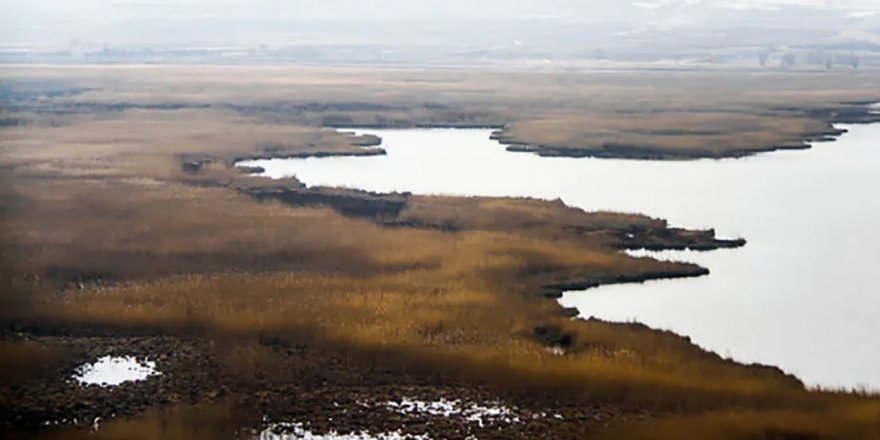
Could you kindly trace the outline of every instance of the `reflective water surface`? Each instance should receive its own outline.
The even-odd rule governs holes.
[[[147,360],[141,361],[132,356],[104,356],[91,363],[84,364],[77,368],[73,378],[82,385],[98,385],[104,387],[114,387],[126,382],[135,382],[144,380],[155,375],[162,375],[156,369],[156,362]]]
[[[530,154],[509,152],[501,145],[489,139],[490,130],[367,130],[383,137],[388,156],[257,161],[272,178],[294,175],[307,184],[346,186],[378,191],[410,191],[414,193],[497,196],[528,196],[549,199],[561,198],[568,204],[590,210],[637,212],[668,219],[675,226],[716,229],[721,237],[745,237],[749,242],[745,248],[704,253],[668,252],[662,256],[696,262],[711,269],[712,275],[703,278],[608,286],[583,292],[568,292],[561,303],[579,308],[583,315],[618,321],[634,320],[690,336],[701,346],[742,361],[777,365],[816,386],[880,388],[880,298],[877,275],[880,270],[880,194],[880,124],[843,126],[852,131],[833,143],[818,144],[812,150],[776,152],[743,159],[664,162],[594,159],[542,158]]]

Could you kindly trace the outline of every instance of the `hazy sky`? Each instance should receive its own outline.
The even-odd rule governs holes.
[[[53,0],[52,0],[0,0],[0,44],[40,44],[63,45],[75,41],[110,43],[184,42],[189,41],[211,42],[220,39],[251,43],[271,42],[273,37],[310,25],[309,20],[395,20],[428,19],[436,25],[446,19],[548,19],[565,20],[571,23],[589,23],[590,29],[601,26],[620,25],[622,32],[647,25],[658,28],[704,24],[709,27],[747,25],[816,28],[827,25],[842,29],[848,18],[862,20],[861,30],[880,29],[880,0]],[[757,21],[749,14],[759,14],[768,11],[782,11],[771,18],[763,17]],[[804,11],[823,11],[805,18]],[[870,20],[869,27],[864,26],[864,20]]]
[[[224,16],[238,14],[265,16],[273,14],[294,15],[304,18],[386,18],[456,14],[472,16],[496,16],[557,14],[599,14],[606,12],[636,9],[660,9],[687,6],[708,6],[740,9],[744,8],[767,9],[783,8],[787,6],[807,6],[819,8],[859,11],[880,11],[880,0],[624,0],[370,0],[0,0],[4,22],[13,23],[17,14],[33,14],[64,15],[70,17],[93,16],[101,14],[108,16],[138,14],[173,14],[215,16]]]

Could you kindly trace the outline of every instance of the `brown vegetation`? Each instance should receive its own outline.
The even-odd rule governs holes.
[[[864,405],[855,407],[844,407],[828,413],[793,412],[788,411],[748,412],[732,412],[685,418],[672,418],[667,420],[647,422],[612,430],[597,437],[601,439],[653,440],[695,438],[725,440],[742,439],[793,440],[865,440],[878,438],[877,430],[880,425],[877,417],[880,407],[873,405]]]
[[[829,122],[878,120],[878,115],[868,115],[862,103],[880,100],[880,79],[871,72],[827,72],[820,75],[791,72],[699,72],[628,71],[571,73],[525,72],[517,73],[273,66],[255,67],[220,66],[204,67],[140,66],[71,66],[65,67],[5,66],[0,73],[15,91],[15,81],[37,78],[65,84],[76,92],[47,100],[17,100],[11,107],[25,124],[34,113],[93,114],[135,109],[170,110],[176,109],[229,110],[271,124],[344,127],[413,127],[418,126],[503,127],[500,137],[511,144],[522,145],[548,155],[654,158],[735,157],[778,148],[805,148],[804,141],[834,134]],[[252,135],[271,136],[271,126],[252,131]],[[212,153],[222,152],[222,147],[210,146]]]
[[[808,149],[807,140],[831,138],[841,133],[829,124],[830,120],[793,114],[770,116],[760,113],[753,114],[733,112],[718,113],[702,112],[697,113],[672,111],[661,114],[633,114],[624,119],[617,115],[596,114],[592,115],[579,115],[563,114],[542,119],[514,123],[499,136],[500,141],[511,144],[526,144],[526,147],[510,147],[515,150],[532,151],[544,156],[605,157],[619,157],[645,159],[672,159],[737,157],[777,149]]]
[[[333,430],[327,418],[351,420],[350,429],[406,427],[453,438],[476,434],[487,437],[570,438],[606,432],[628,438],[695,435],[742,438],[877,438],[876,397],[805,390],[799,381],[773,368],[741,365],[700,349],[683,337],[638,325],[569,320],[551,298],[562,288],[706,273],[697,266],[628,257],[619,248],[719,247],[743,244],[716,240],[712,231],[684,231],[646,216],[584,212],[557,202],[365,194],[347,190],[304,187],[294,179],[278,182],[249,177],[230,166],[239,157],[365,153],[361,146],[377,142],[316,127],[332,115],[334,123],[405,125],[496,125],[527,116],[538,122],[554,108],[621,115],[636,104],[644,113],[632,120],[642,126],[667,124],[648,116],[645,100],[616,105],[609,97],[644,92],[645,86],[627,74],[616,77],[295,69],[293,73],[277,68],[209,68],[194,75],[192,68],[4,68],[3,76],[61,80],[87,90],[80,94],[6,104],[26,124],[2,128],[0,152],[7,183],[0,190],[3,218],[0,275],[4,290],[2,369],[10,372],[0,394],[0,422],[5,429],[29,429],[46,418],[65,414],[134,416],[149,408],[225,403],[253,407],[276,420],[300,419]],[[712,129],[734,137],[756,130],[795,139],[828,121],[779,109],[779,127],[752,119],[730,134],[724,115],[792,96],[811,108],[864,96],[874,79],[860,76],[850,83],[834,76],[822,89],[808,90],[818,79],[798,76],[799,89],[773,75],[760,78],[781,88],[737,95],[722,105],[717,91],[744,86],[741,78],[699,78],[687,84],[716,84],[715,95],[697,87],[686,102],[662,87],[682,81],[649,74],[657,86],[650,102],[657,114],[675,105],[685,120],[715,104]],[[504,399],[532,412],[559,412],[563,421],[542,417],[500,430],[441,425],[409,425],[397,415],[371,415],[357,401],[395,398],[419,392],[431,398],[465,395],[473,399]],[[62,385],[72,365],[102,352],[160,353],[166,377],[126,388],[119,394]],[[108,424],[101,437],[194,437],[202,416],[153,414]],[[255,427],[260,419],[240,419],[220,409],[219,419]],[[544,93],[548,99],[527,110],[517,106]],[[19,377],[25,359],[45,365]],[[659,418],[658,425],[631,424],[644,417]],[[563,90],[574,90],[563,104],[555,103]],[[382,215],[360,215],[382,205]],[[572,127],[554,126],[553,133],[571,132]],[[595,93],[596,102],[579,101]]]

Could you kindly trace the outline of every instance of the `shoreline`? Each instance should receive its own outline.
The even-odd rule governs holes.
[[[599,279],[577,280],[566,283],[550,283],[540,286],[535,295],[550,299],[559,299],[565,292],[574,291],[582,291],[612,284],[639,283],[656,280],[697,277],[709,275],[709,269],[694,265],[693,270],[687,270],[648,272],[633,276],[620,275]],[[728,247],[738,247],[746,244],[745,240],[741,239],[725,240],[718,240],[713,237],[714,243],[708,246],[699,244],[686,245],[658,244],[648,244],[644,242],[636,242],[625,244],[618,243],[617,247],[621,249],[642,249],[658,251],[667,250],[681,250],[688,249],[698,251],[705,251]],[[880,119],[873,111],[873,106],[866,105],[864,110],[868,113],[857,113],[868,119],[859,123],[871,124],[874,119]],[[569,317],[576,317],[580,315],[580,311],[564,307],[560,303],[558,312],[560,316]],[[814,143],[819,142],[835,141],[837,137],[830,137],[830,132],[821,136],[815,135],[809,141]],[[838,118],[834,124],[852,124],[856,117]],[[846,134],[848,130],[835,127],[833,135],[840,136]],[[406,223],[405,226],[432,227],[431,225],[420,225],[416,223]],[[382,194],[369,193],[370,196],[382,196]],[[458,231],[454,228],[450,229],[447,225],[446,230]],[[406,208],[400,207],[398,213]],[[811,148],[808,143],[805,148]]]
[[[727,149],[720,152],[705,150],[687,151],[648,145],[605,143],[590,147],[574,147],[536,143],[525,143],[515,136],[506,133],[507,126],[492,133],[491,138],[506,146],[507,152],[530,153],[543,157],[580,158],[675,161],[738,159],[782,150],[803,150],[812,148],[812,144],[819,142],[833,142],[847,131],[834,127],[838,124],[868,124],[880,122],[880,116],[872,106],[878,101],[860,101],[842,104],[832,109],[787,109],[787,110],[810,115],[826,121],[827,128],[819,132],[802,134],[800,143],[749,146]],[[681,131],[679,135],[690,135],[688,131]]]
[[[11,264],[0,267],[0,281],[23,295],[3,310],[0,350],[9,382],[0,388],[0,430],[16,430],[35,437],[102,435],[103,430],[164,428],[182,407],[183,430],[193,421],[244,430],[298,423],[314,432],[402,432],[450,438],[578,438],[641,422],[741,412],[770,416],[779,410],[841,424],[852,422],[849,411],[873,411],[880,395],[812,390],[778,368],[734,362],[677,334],[641,325],[570,319],[574,311],[552,300],[567,289],[707,275],[710,270],[696,265],[629,256],[625,249],[717,249],[744,246],[746,240],[717,238],[714,230],[687,230],[645,215],[585,211],[556,200],[501,197],[474,198],[380,193],[340,188],[308,187],[294,178],[275,181],[246,175],[259,169],[235,167],[235,158],[256,155],[307,157],[345,155],[382,144],[378,137],[358,137],[319,127],[321,120],[459,121],[459,125],[493,120],[499,113],[523,117],[515,101],[501,101],[494,114],[471,98],[454,109],[425,104],[428,94],[383,107],[362,103],[379,100],[356,87],[330,97],[337,103],[318,104],[324,86],[292,89],[304,104],[278,105],[279,91],[247,84],[230,95],[206,94],[195,102],[234,102],[236,92],[248,98],[235,113],[216,105],[189,109],[157,104],[145,111],[126,107],[154,78],[145,83],[127,82],[115,89],[90,91],[79,111],[75,95],[21,101],[24,108],[41,108],[33,114],[9,114],[28,123],[5,128],[13,139],[3,177],[13,183],[0,191],[3,213],[9,213]],[[113,389],[73,387],[68,373],[83,362],[107,355],[154,357],[161,375]],[[398,414],[388,403],[445,401],[509,408],[520,422],[482,427],[462,417]],[[217,418],[198,418],[187,410],[222,407]],[[73,419],[77,426],[47,428],[43,422]],[[170,102],[164,88],[154,85],[158,102]],[[101,417],[99,433],[88,433],[95,417]],[[445,89],[432,96],[438,102],[449,97]]]

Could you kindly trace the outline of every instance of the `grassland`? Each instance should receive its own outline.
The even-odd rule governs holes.
[[[39,82],[15,83],[30,79],[64,83],[70,91],[52,98],[53,111],[98,113],[130,109],[227,109],[271,122],[310,126],[412,127],[423,126],[498,127],[503,141],[546,155],[673,159],[705,157],[735,157],[781,148],[805,148],[804,141],[835,133],[830,122],[877,120],[866,113],[862,104],[879,100],[880,81],[875,72],[621,71],[580,73],[469,71],[444,70],[281,67],[74,66],[70,67],[5,66],[1,72],[17,95],[39,94]],[[39,111],[39,103],[19,102],[13,107],[24,112]]]
[[[874,99],[876,77],[859,74],[756,74],[749,78],[724,73],[520,74],[339,69],[211,67],[3,67],[1,76],[16,96],[4,98],[4,127],[0,129],[2,244],[2,390],[0,394],[0,428],[24,437],[71,437],[85,432],[40,427],[44,421],[76,418],[83,427],[99,416],[106,420],[98,438],[217,438],[259,426],[264,415],[272,421],[299,420],[319,430],[406,430],[449,438],[686,438],[879,438],[877,397],[807,390],[798,380],[772,367],[742,365],[700,349],[684,337],[638,325],[571,320],[551,298],[563,287],[706,274],[699,266],[628,257],[620,248],[720,247],[743,244],[716,240],[711,231],[682,231],[645,215],[583,212],[558,202],[368,194],[342,189],[305,188],[297,180],[269,181],[244,175],[230,165],[239,157],[358,154],[375,141],[337,133],[324,125],[480,125],[501,127],[530,144],[557,144],[559,136],[583,139],[659,126],[669,130],[645,135],[660,148],[698,148],[709,135],[730,140],[711,155],[724,155],[753,143],[734,140],[807,138],[839,115],[862,117],[850,102]],[[409,419],[368,406],[413,395],[429,399],[452,397],[478,402],[501,400],[532,416],[505,426],[480,426],[437,418]],[[155,357],[164,376],[115,391],[78,387],[65,381],[74,366],[107,352]],[[67,93],[46,93],[49,83],[64,84]],[[683,127],[710,125],[682,135]],[[541,125],[551,117],[570,122]]]

